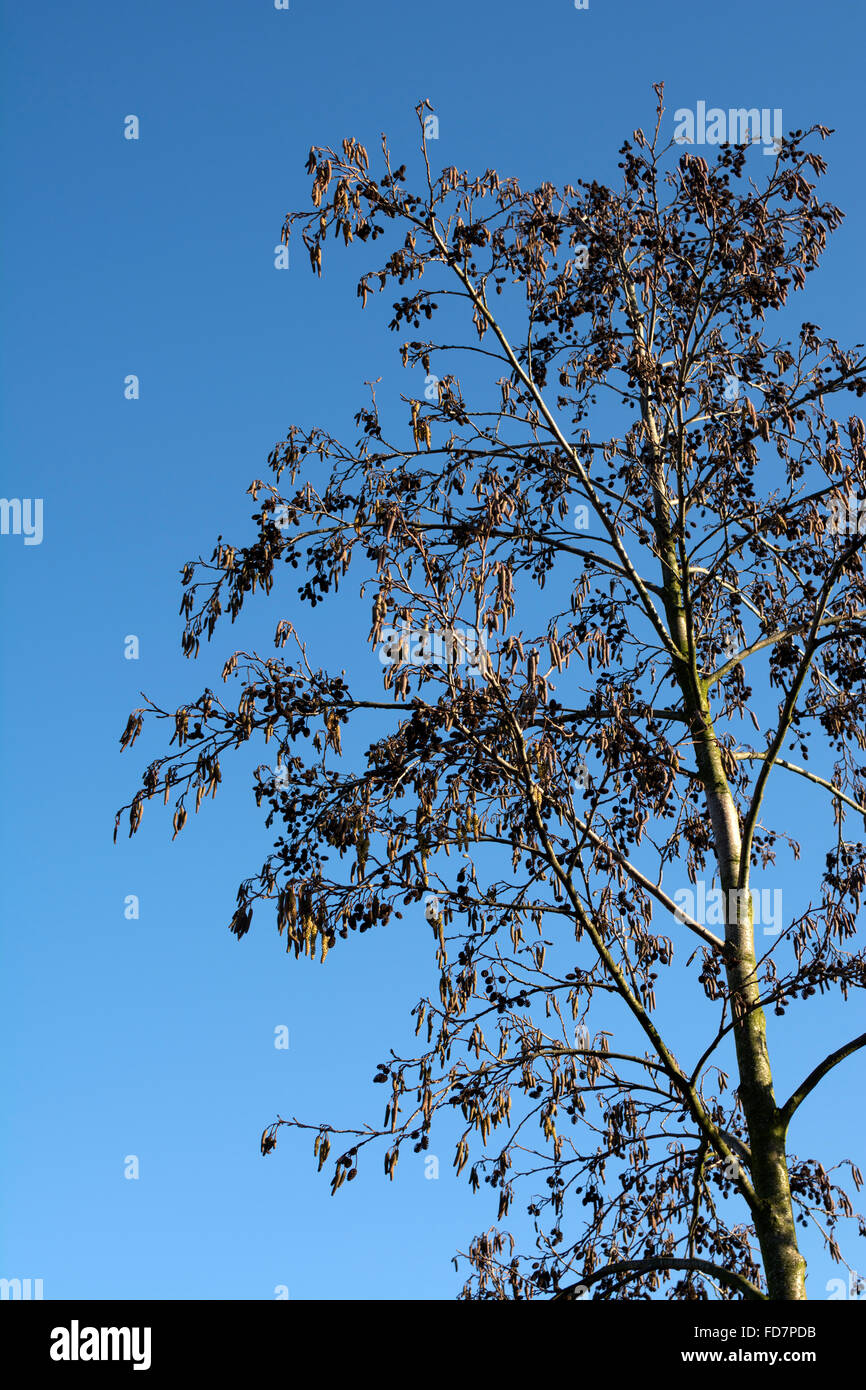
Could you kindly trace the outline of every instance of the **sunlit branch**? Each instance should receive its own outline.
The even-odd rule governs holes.
[[[844,793],[840,788],[810,771],[780,758],[776,758],[776,765],[796,773],[829,790],[837,800],[840,800],[862,815],[866,818],[866,806],[855,801]],[[768,754],[757,752],[736,752],[732,754],[736,760],[751,761],[764,761]]]
[[[866,1033],[863,1033],[828,1056],[812,1071],[804,1081],[792,1094],[786,1103],[781,1107],[780,1116],[786,1127],[789,1123],[792,1117],[801,1104],[827,1073],[839,1063],[866,1045]]]

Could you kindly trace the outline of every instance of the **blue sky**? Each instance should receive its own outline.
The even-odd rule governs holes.
[[[773,11],[735,0],[720,8],[598,0],[579,13],[569,0],[333,3],[205,0],[128,6],[82,0],[77,6],[6,4],[3,51],[3,495],[44,499],[43,543],[0,537],[4,608],[2,653],[4,1110],[1,1275],[43,1278],[45,1297],[270,1299],[280,1284],[295,1298],[451,1298],[462,1283],[449,1261],[496,1213],[453,1180],[446,1146],[437,1183],[404,1158],[394,1184],[373,1164],[334,1200],[306,1145],[285,1139],[265,1162],[257,1152],[260,1130],[279,1113],[350,1122],[380,1115],[382,1090],[369,1085],[377,1061],[409,1034],[408,1009],[425,987],[427,954],[408,933],[367,933],[320,966],[288,959],[265,915],[240,945],[226,930],[238,881],[259,867],[269,843],[240,764],[226,769],[223,793],[176,841],[155,803],[135,840],[112,845],[113,811],[128,798],[160,735],[119,758],[118,737],[141,691],[171,707],[217,681],[224,657],[244,642],[267,650],[277,615],[296,617],[293,586],[218,635],[193,666],[180,655],[179,567],[223,535],[240,540],[252,534],[245,490],[293,421],[349,435],[369,377],[395,381],[396,352],[381,315],[363,314],[353,292],[358,264],[334,251],[320,283],[298,253],[287,272],[273,268],[284,213],[307,202],[306,151],[354,134],[374,153],[383,130],[396,151],[415,151],[415,102],[429,97],[441,119],[436,162],[515,175],[528,184],[588,177],[616,183],[618,145],[653,117],[652,81],[665,80],[668,120],[680,105],[782,107],[785,129],[821,122],[835,129],[823,193],[848,213],[800,312],[846,343],[863,337],[862,15],[855,5],[796,1]],[[778,1089],[785,1094],[817,1059],[862,1028],[862,1010],[830,1002],[789,1014]],[[862,1105],[852,1106],[857,1062],[839,1069],[807,1106],[825,1165],[863,1148]],[[331,665],[344,666],[352,637],[333,609],[326,628],[306,611]],[[839,1272],[808,1236],[813,1298]],[[809,805],[788,783],[782,793],[793,817]],[[140,377],[140,400],[124,400],[124,377]],[[123,659],[126,635],[140,637],[140,660]],[[140,139],[122,138],[126,115],[140,117]],[[273,1048],[276,1026],[290,1028],[289,1050]],[[123,917],[128,894],[140,897],[139,920]],[[140,1160],[138,1181],[123,1178],[129,1154]]]

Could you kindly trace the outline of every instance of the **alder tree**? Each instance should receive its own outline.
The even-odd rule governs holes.
[[[350,1125],[278,1116],[261,1137],[267,1155],[283,1128],[307,1132],[336,1192],[376,1149],[391,1179],[405,1147],[422,1155],[440,1126],[458,1170],[492,1207],[466,1241],[464,1298],[805,1299],[802,1228],[813,1225],[833,1260],[844,1260],[843,1238],[866,1234],[842,1181],[862,1184],[855,1162],[825,1167],[808,1119],[811,1092],[841,1063],[853,1081],[866,1036],[846,1027],[866,978],[857,927],[865,879],[860,824],[866,817],[866,447],[850,398],[866,392],[866,361],[792,310],[843,214],[816,194],[825,126],[789,133],[769,158],[745,144],[714,148],[712,162],[669,138],[659,83],[654,130],[622,145],[618,191],[593,180],[523,190],[514,177],[431,170],[424,101],[413,180],[383,142],[377,173],[358,140],[309,152],[312,204],[285,219],[320,276],[329,235],[362,258],[361,303],[389,293],[409,391],[382,402],[370,383],[348,444],[323,427],[295,424],[269,456],[270,478],[251,483],[256,535],[183,567],[184,652],[190,657],[257,592],[281,600],[273,653],[233,652],[221,673],[236,702],[210,689],[173,712],[150,701],[132,713],[120,743],[133,745],[147,716],[174,724],[171,742],[119,816],[136,832],[147,799],[173,802],[175,835],[219,784],[226,751],[257,740],[269,748],[250,788],[275,840],[260,872],[241,883],[230,927],[238,938],[270,919],[295,959],[354,949],[361,991],[365,959],[356,932],[422,932],[435,956],[429,995],[411,1008],[418,1043],[379,1062],[373,1080],[385,1086],[385,1118]],[[302,615],[327,603],[337,628],[348,584],[373,618],[350,676],[318,667]],[[756,883],[788,884],[804,832],[810,891],[785,890],[783,918],[769,935],[755,919]],[[815,1057],[790,1095],[777,1093],[772,1059],[791,1044],[791,1023],[815,1043]],[[843,1034],[822,1050],[805,1001],[830,994]],[[685,909],[682,891],[701,883],[725,904],[721,914]]]

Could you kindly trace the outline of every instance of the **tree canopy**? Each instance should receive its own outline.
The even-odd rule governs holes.
[[[866,358],[805,321],[791,329],[790,295],[803,290],[842,214],[817,196],[824,126],[783,136],[771,160],[725,144],[708,160],[667,138],[661,85],[656,125],[622,145],[618,190],[592,180],[525,190],[511,177],[431,169],[426,102],[419,105],[420,157],[413,181],[383,140],[378,174],[358,140],[309,152],[313,204],[285,219],[321,276],[328,242],[383,244],[357,285],[362,302],[387,291],[413,393],[381,403],[373,382],[348,444],[324,428],[294,425],[269,456],[270,478],[251,483],[257,535],[183,567],[184,650],[189,656],[253,595],[297,586],[296,616],[277,625],[274,656],[234,651],[222,672],[241,681],[236,703],[208,689],[173,712],[151,701],[131,714],[121,745],[132,746],[149,714],[175,729],[124,812],[132,835],[150,798],[173,802],[175,835],[219,784],[227,750],[260,740],[272,756],[252,787],[275,843],[259,872],[241,883],[230,929],[241,939],[267,910],[292,956],[325,957],[355,933],[392,930],[400,918],[433,935],[436,983],[414,1009],[418,1052],[380,1061],[374,1080],[387,1088],[384,1121],[349,1130],[278,1116],[261,1136],[267,1154],[283,1128],[309,1130],[336,1192],[376,1147],[391,1178],[404,1145],[423,1153],[440,1122],[472,1187],[493,1189],[496,1223],[471,1240],[466,1298],[643,1297],[804,1299],[806,1274],[796,1226],[815,1219],[836,1259],[838,1222],[856,1216],[838,1174],[789,1150],[788,1124],[823,1076],[865,1044],[864,1034],[821,1059],[787,1099],[775,1094],[766,1022],[820,991],[846,1001],[866,980],[856,924],[864,885],[866,634],[864,426],[849,404],[866,390]],[[780,884],[800,849],[787,821],[767,816],[770,780],[789,777],[815,797],[809,849],[814,894],[761,932],[760,884]],[[316,667],[299,613],[331,602],[337,623],[347,584],[371,604],[370,658],[349,676]],[[703,1006],[704,1034],[683,1047],[676,1017],[657,1001],[662,968]],[[515,1201],[529,1212],[536,1234],[526,1249],[504,1225]],[[343,752],[345,728],[366,747],[361,758]]]

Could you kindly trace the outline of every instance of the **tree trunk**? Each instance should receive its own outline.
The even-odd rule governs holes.
[[[676,538],[671,525],[671,511],[678,501],[668,493],[662,461],[664,452],[648,387],[641,386],[642,415],[647,437],[654,498],[654,527],[662,569],[663,603],[674,650],[673,664],[694,741],[698,769],[705,788],[714,849],[726,906],[726,973],[731,996],[733,1027],[739,1077],[738,1093],[748,1128],[751,1155],[750,1178],[756,1201],[751,1213],[762,1255],[769,1299],[778,1300],[805,1300],[805,1260],[798,1250],[786,1155],[786,1127],[776,1103],[766,1039],[766,1019],[759,1000],[748,864],[740,878],[742,841],[739,818],[723,767],[704,682],[698,669],[689,594],[689,569],[683,541],[684,517],[680,515]],[[637,359],[649,358],[651,352],[633,286],[623,266],[623,283]]]
[[[726,906],[727,979],[731,994],[734,1025],[733,1030],[739,1074],[739,1097],[747,1123],[751,1153],[750,1175],[757,1202],[752,1214],[762,1254],[769,1299],[806,1300],[805,1279],[806,1261],[799,1251],[791,1198],[786,1151],[786,1126],[776,1102],[766,1038],[766,1017],[759,1003],[760,992],[756,972],[753,913],[747,868],[740,887],[741,838],[738,815],[726,779],[706,700],[694,723],[698,765],[704,781],[716,855]]]

